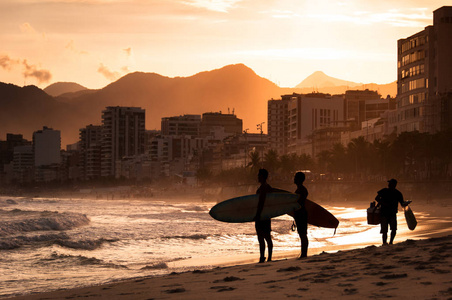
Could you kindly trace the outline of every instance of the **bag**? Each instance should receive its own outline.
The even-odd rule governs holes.
[[[415,229],[417,225],[417,221],[415,217],[413,212],[409,206],[408,205],[404,207],[404,212],[407,225],[410,230],[414,230]]]
[[[367,223],[370,225],[377,225],[381,223],[381,219],[380,208],[375,206],[375,202],[371,202],[370,206],[367,210]]]

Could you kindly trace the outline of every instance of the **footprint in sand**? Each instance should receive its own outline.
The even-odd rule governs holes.
[[[215,290],[216,288],[217,292],[222,292],[235,290],[235,288],[227,286],[212,286],[214,287],[210,287],[210,289],[214,289]]]
[[[223,282],[229,282],[241,280],[245,280],[244,279],[232,276],[228,276],[221,280],[217,280],[213,281],[214,283]]]
[[[166,290],[163,292],[170,294],[177,293],[181,293],[187,291],[183,288],[175,288],[177,289],[172,289]]]
[[[384,279],[393,279],[406,278],[407,276],[406,272],[401,274],[391,274],[385,275],[379,278]]]

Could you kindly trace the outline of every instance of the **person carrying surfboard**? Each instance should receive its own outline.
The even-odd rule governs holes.
[[[307,231],[308,218],[307,211],[305,205],[305,200],[307,199],[308,193],[307,188],[303,184],[305,180],[305,174],[302,172],[297,172],[294,177],[294,183],[297,187],[295,194],[301,195],[300,196],[297,201],[302,207],[294,212],[293,213],[293,217],[295,221],[298,233],[300,237],[301,243],[301,253],[298,259],[303,259],[301,258],[307,257],[308,248],[309,240],[308,242]]]
[[[399,202],[403,208],[406,204],[404,201],[402,193],[396,189],[397,183],[397,179],[389,179],[388,182],[388,188],[384,188],[378,191],[375,199],[380,207],[381,219],[381,230],[383,245],[387,245],[387,240],[388,226],[391,230],[390,240],[389,244],[393,244],[394,239],[396,235],[397,227],[397,220],[398,204]]]
[[[261,215],[264,205],[267,193],[272,193],[272,187],[267,183],[268,175],[268,171],[265,169],[260,169],[258,173],[258,182],[262,185],[257,189],[256,194],[259,194],[259,200],[257,208],[256,215],[254,218],[256,231],[259,244],[260,256],[259,263],[264,263],[266,258],[265,255],[265,241],[267,242],[268,252],[268,256],[267,261],[271,261],[272,257],[273,245],[271,235],[271,219],[261,220]]]

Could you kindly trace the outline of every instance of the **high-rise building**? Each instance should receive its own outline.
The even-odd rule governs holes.
[[[89,125],[84,128],[80,129],[80,140],[79,144],[81,160],[80,158],[80,166],[82,177],[86,180],[97,178],[101,176],[101,150],[102,126]]]
[[[37,131],[33,133],[33,142],[35,181],[42,181],[46,182],[60,179],[58,175],[61,161],[61,132],[44,126],[42,130]]]
[[[101,157],[101,176],[107,177],[111,176],[115,176],[116,165],[116,161],[126,157],[139,155],[144,153],[145,145],[145,110],[138,107],[107,107],[102,113],[102,134]]]
[[[409,37],[398,40],[397,95],[398,123],[398,133],[405,131],[415,131],[434,133],[452,127],[452,10],[452,6],[443,6],[433,12],[433,25],[425,27],[425,29]]]
[[[18,146],[14,148],[13,167],[13,177],[20,183],[31,182],[34,177],[34,162],[33,145],[24,145],[22,146]]]
[[[167,117],[162,118],[161,125],[161,131],[163,135],[180,135],[199,136],[200,134],[201,115],[185,115],[181,116]]]
[[[352,131],[361,129],[363,122],[380,117],[384,113],[388,110],[392,110],[396,109],[396,103],[395,99],[389,98],[382,99],[378,93],[379,92],[365,89],[367,90],[347,90],[345,93],[344,103],[345,107],[345,118],[348,123],[348,125]]]
[[[242,133],[243,127],[242,123],[242,119],[237,118],[236,114],[223,114],[220,112],[211,112],[202,114],[201,129],[201,136],[205,136],[210,135],[215,131],[215,129],[220,127],[224,129],[224,135],[229,136]]]
[[[42,130],[39,130],[33,133],[33,141],[34,161],[34,165],[37,167],[55,165],[61,163],[61,132],[58,130],[54,130],[45,126],[44,126]]]
[[[333,95],[316,93],[314,94],[294,94],[289,96],[290,100],[288,107],[289,113],[289,130],[288,153],[295,153],[300,154],[305,153],[312,154],[312,150],[307,151],[303,150],[304,145],[312,143],[312,133],[316,130],[322,128],[343,126],[344,120],[344,99],[342,95]]]
[[[279,155],[283,155],[287,153],[288,139],[289,113],[288,107],[290,100],[288,96],[282,96],[282,100],[276,100],[272,99],[268,101],[268,137],[269,149],[275,150]]]

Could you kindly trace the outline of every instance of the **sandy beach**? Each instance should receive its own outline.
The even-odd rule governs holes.
[[[433,203],[412,203],[415,211],[427,211],[431,215],[437,216],[439,220],[447,220],[442,231],[429,234],[423,233],[419,235],[413,234],[414,239],[403,236],[397,236],[394,245],[381,246],[377,244],[357,249],[335,251],[331,252],[313,253],[306,259],[297,260],[293,253],[279,254],[273,262],[259,263],[237,259],[235,266],[231,257],[227,266],[220,261],[215,265],[223,265],[209,269],[195,269],[191,271],[154,277],[140,278],[94,286],[21,296],[7,299],[75,299],[79,298],[90,299],[265,299],[295,298],[320,299],[342,298],[353,299],[371,298],[376,299],[393,297],[397,299],[452,299],[452,237],[450,228],[451,204],[446,200]],[[376,243],[380,241],[380,236],[375,236]]]
[[[409,240],[389,246],[371,246],[361,249],[318,254],[302,260],[289,259],[260,264],[256,263],[227,267],[219,267],[209,270],[198,270],[159,277],[145,278],[97,286],[17,297],[13,299],[74,299],[79,298],[92,299],[261,299],[301,298],[312,299],[326,299],[339,298],[356,299],[371,298],[376,299],[393,297],[397,299],[452,299],[452,235],[443,237],[420,240]]]

